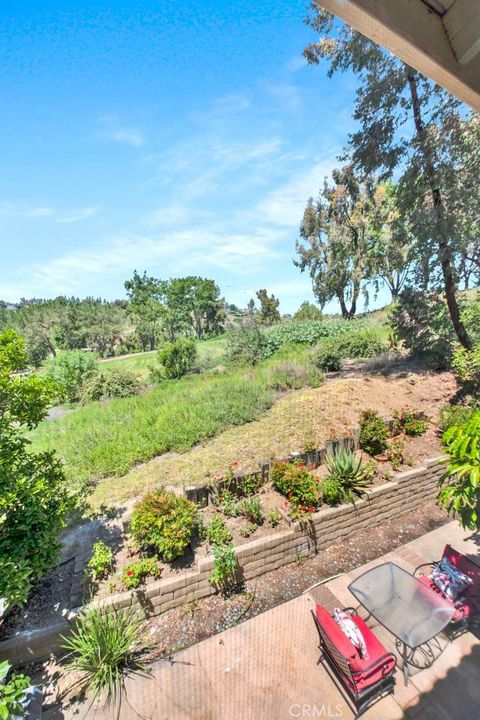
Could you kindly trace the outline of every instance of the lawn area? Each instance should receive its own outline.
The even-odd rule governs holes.
[[[135,373],[142,381],[149,382],[149,370],[156,365],[156,351],[140,353],[111,359],[109,358],[101,361],[101,369],[121,369]],[[206,369],[214,367],[222,362],[223,356],[225,349],[226,335],[197,342],[198,364],[202,369]]]

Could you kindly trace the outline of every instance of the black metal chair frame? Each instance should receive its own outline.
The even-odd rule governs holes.
[[[464,617],[455,621],[451,621],[447,627],[443,631],[451,641],[470,629],[471,626],[480,627],[480,614],[478,614],[474,617]],[[434,568],[438,566],[441,560],[422,563],[416,567],[413,574],[416,578],[418,570],[428,567],[432,572]],[[468,597],[476,600],[480,603],[480,594],[473,594]],[[457,606],[455,602],[452,602],[456,609],[461,610],[461,608]],[[427,575],[431,573],[420,572],[419,575]]]
[[[311,611],[320,639],[319,649],[321,654],[317,664],[321,663],[325,665],[324,660],[328,661],[328,667],[340,683],[344,693],[353,705],[356,719],[369,707],[375,702],[387,695],[393,693],[395,685],[395,667],[381,680],[372,686],[360,691],[356,690],[355,677],[379,666],[382,661],[386,661],[392,658],[396,661],[394,653],[387,653],[360,673],[352,671],[347,660],[337,649],[323,629],[315,613]],[[352,687],[346,684],[340,670],[350,679]],[[355,609],[344,607],[344,611],[354,615]]]

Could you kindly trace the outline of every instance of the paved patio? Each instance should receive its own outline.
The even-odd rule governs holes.
[[[452,522],[371,563],[339,577],[316,589],[177,654],[172,662],[160,661],[153,666],[151,678],[127,680],[128,703],[122,705],[120,720],[138,720],[139,716],[159,720],[289,720],[293,718],[338,718],[350,720],[355,716],[323,666],[318,665],[318,638],[310,612],[319,594],[325,603],[335,605],[357,605],[347,586],[353,578],[382,561],[391,560],[411,571],[418,563],[439,557],[446,542],[480,561],[480,543],[467,538],[456,523]],[[466,634],[451,643],[441,636],[442,651],[431,668],[420,671],[412,670],[409,686],[405,688],[400,663],[395,695],[382,699],[362,716],[365,720],[394,720],[398,718],[417,718],[423,720],[477,720],[480,716],[480,640],[471,634]],[[61,712],[52,710],[44,714],[45,720],[80,717],[102,719],[114,716],[92,708],[85,715],[86,707],[76,707]],[[372,619],[368,622],[388,648],[395,651],[394,638]]]

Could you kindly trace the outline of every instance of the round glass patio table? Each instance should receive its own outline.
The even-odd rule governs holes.
[[[387,562],[363,573],[347,587],[363,607],[381,624],[397,638],[403,646],[402,656],[405,684],[408,684],[408,647],[412,651],[429,642],[449,624],[455,611],[453,605],[425,585],[416,577],[394,563]]]

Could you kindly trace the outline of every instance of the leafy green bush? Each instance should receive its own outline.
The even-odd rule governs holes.
[[[58,352],[56,357],[50,358],[44,363],[45,375],[53,381],[58,388],[58,396],[60,400],[66,400],[70,402],[76,402],[79,398],[80,390],[85,377],[90,373],[98,370],[99,365],[98,360],[98,354],[79,350],[64,350]]]
[[[240,535],[243,537],[247,538],[251,536],[256,530],[258,526],[259,525],[252,522],[248,522],[247,524],[243,526],[240,530]]]
[[[419,436],[425,433],[428,427],[428,422],[419,412],[414,410],[408,406],[406,406],[399,411],[394,411],[393,418],[394,423],[393,425],[395,434],[402,432],[409,436]]]
[[[236,495],[229,489],[225,488],[217,496],[214,501],[220,511],[224,513],[228,517],[235,517],[239,515],[239,501]]]
[[[258,498],[245,498],[239,502],[239,508],[240,514],[244,516],[248,520],[256,525],[260,525],[264,522],[264,518],[260,501]]]
[[[371,456],[379,455],[387,448],[388,428],[386,423],[379,415],[376,411],[371,410],[367,410],[362,413],[360,430],[359,443],[360,447]]]
[[[153,550],[168,562],[183,554],[190,542],[197,522],[198,510],[197,506],[185,497],[160,489],[146,495],[135,507],[133,511],[130,526],[131,532],[137,547],[141,550]]]
[[[318,387],[324,382],[324,374],[309,360],[303,363],[285,360],[271,365],[271,371],[273,376],[273,380],[272,384],[275,389],[279,390],[300,389],[307,386],[312,387]]]
[[[195,339],[182,337],[172,343],[166,344],[157,354],[158,361],[163,366],[165,377],[169,379],[179,379],[188,373],[193,367],[197,358],[197,351]]]
[[[109,575],[113,568],[113,554],[111,548],[106,545],[103,541],[98,541],[93,546],[93,550],[92,555],[86,567],[87,574],[91,577],[93,581],[97,581],[103,579]]]
[[[341,370],[342,366],[342,360],[343,358],[338,348],[329,344],[325,344],[320,348],[316,354],[316,364],[322,371],[329,372],[335,372]]]
[[[0,588],[0,598],[5,598],[8,606],[21,605],[26,601],[32,583],[44,576],[57,563],[60,546],[58,535],[64,525],[67,514],[73,507],[73,497],[69,495],[62,467],[52,452],[32,453],[25,431],[35,427],[45,415],[53,396],[52,383],[45,377],[37,375],[23,377],[15,376],[13,371],[23,368],[26,357],[24,341],[15,333],[9,333],[7,337],[0,335]]]
[[[220,545],[213,545],[214,565],[212,572],[209,578],[209,583],[220,589],[225,590],[232,586],[235,583],[238,564],[234,548],[231,543]]]
[[[215,515],[206,527],[206,537],[209,544],[214,545],[223,545],[229,543],[232,539],[232,535],[225,522],[219,515]]]
[[[405,459],[404,455],[405,451],[405,442],[402,437],[398,437],[391,440],[388,445],[386,453],[387,458],[391,464],[393,469],[396,470],[404,463]]]
[[[102,401],[117,397],[130,397],[139,393],[141,386],[135,374],[125,370],[116,369],[90,373],[84,377],[81,387],[79,391],[79,400],[82,405],[93,401]]]
[[[25,691],[31,684],[31,680],[27,675],[14,673],[8,678],[11,668],[10,664],[7,660],[0,662],[0,720],[10,720],[11,718],[24,716],[24,709],[21,703],[25,695]]]
[[[274,528],[280,523],[281,519],[281,515],[279,511],[275,509],[271,509],[269,513],[268,518],[269,524],[270,524],[272,528]]]
[[[322,338],[330,338],[337,337],[348,334],[357,329],[362,327],[361,321],[352,321],[323,322],[321,321],[297,322],[283,323],[265,332],[270,346],[274,351],[286,344],[307,344],[312,345]]]
[[[439,482],[441,487],[438,497],[438,502],[450,512],[458,515],[462,527],[475,532],[480,529],[480,410],[473,411],[469,419],[456,425],[452,425],[444,434],[442,439],[444,448],[449,457],[446,471]]]
[[[390,323],[395,334],[412,356],[427,359],[436,367],[443,368],[448,366],[451,356],[451,351],[455,336],[446,301],[443,295],[415,290],[407,287],[401,294],[390,315]]]
[[[237,488],[239,492],[246,496],[250,496],[255,494],[260,488],[262,484],[262,479],[261,475],[255,474],[247,475],[237,479]]]
[[[345,502],[346,502],[345,493],[345,489],[339,478],[334,476],[328,476],[322,480],[319,486],[319,490],[322,498],[325,503],[331,506],[336,506]]]
[[[453,353],[452,366],[460,382],[464,384],[476,394],[480,389],[480,342],[470,350],[462,347],[456,347]]]
[[[77,695],[81,697],[85,693],[91,693],[93,701],[102,696],[106,696],[105,703],[107,707],[120,705],[125,686],[125,677],[145,672],[146,668],[140,661],[143,652],[150,647],[144,623],[131,608],[116,610],[101,608],[87,610],[78,616],[71,636],[62,638],[63,648],[68,651],[64,661],[67,669],[79,674]]]
[[[445,431],[452,426],[467,423],[470,419],[474,411],[473,407],[458,405],[446,405],[441,409],[439,426],[442,431]]]
[[[272,354],[269,350],[266,335],[259,328],[254,325],[245,325],[230,332],[227,338],[226,349],[226,358],[228,362],[234,365],[255,365]]]
[[[148,577],[160,578],[162,571],[156,558],[142,558],[141,560],[129,564],[123,568],[121,575],[121,581],[127,590],[138,588],[144,581]]]
[[[362,458],[356,456],[353,451],[341,448],[326,457],[326,465],[329,472],[329,478],[337,480],[343,487],[345,501],[351,500],[354,495],[361,495],[366,492],[370,483],[369,479],[366,475]]]
[[[290,504],[294,515],[300,515],[305,512],[312,512],[317,506],[319,502],[319,496],[318,485],[314,478],[302,463],[277,462],[271,467],[270,476],[273,485],[276,490],[286,497]]]

